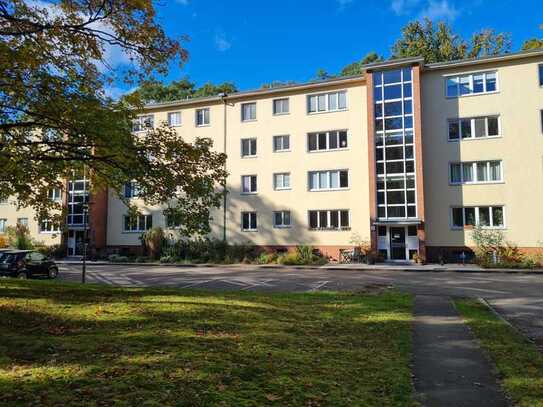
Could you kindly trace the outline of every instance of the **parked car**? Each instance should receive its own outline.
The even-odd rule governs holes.
[[[43,276],[53,279],[58,276],[58,267],[56,263],[37,251],[25,250],[10,250],[0,253],[0,276],[14,277],[21,279],[25,279],[34,277]]]

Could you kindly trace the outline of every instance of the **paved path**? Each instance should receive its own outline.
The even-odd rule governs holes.
[[[481,351],[468,328],[456,311],[450,298],[433,296],[419,296],[415,298],[415,312],[413,346],[414,350],[413,363],[414,383],[419,402],[428,407],[472,407],[499,407],[509,405],[492,371],[492,367]]]
[[[450,272],[405,272],[380,268],[369,270],[327,269],[263,268],[252,266],[198,267],[184,268],[156,266],[92,265],[88,268],[88,282],[128,286],[162,286],[207,289],[240,290],[285,291],[340,290],[352,290],[361,289],[371,284],[390,285],[414,294],[453,297],[483,297],[508,319],[543,347],[543,274],[464,273]],[[80,265],[61,265],[61,278],[72,281],[79,281],[81,269]]]

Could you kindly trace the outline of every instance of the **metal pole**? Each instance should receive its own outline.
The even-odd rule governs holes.
[[[83,245],[82,278],[82,284],[85,284],[86,280],[86,268],[87,246],[87,220],[88,208],[87,204],[84,204],[83,212],[84,222],[84,234]]]

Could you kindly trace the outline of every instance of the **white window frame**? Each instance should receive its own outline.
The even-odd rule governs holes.
[[[287,96],[287,98],[281,98],[273,99],[272,102],[272,114],[275,116],[287,115],[290,114],[290,100]],[[276,102],[285,102],[286,100],[287,106],[287,110],[278,112],[276,109]],[[283,104],[280,105],[283,106]]]
[[[307,153],[315,153],[333,151],[341,151],[349,149],[349,131],[346,129],[341,129],[337,130],[332,130],[317,132],[309,132],[306,137],[307,143]],[[325,133],[326,135],[326,148],[322,149],[318,148],[319,144],[318,135]],[[340,147],[340,135],[341,131],[346,133],[347,145],[346,147]],[[316,143],[317,141],[317,147],[314,151],[310,149],[310,139],[313,134],[317,137]],[[334,148],[330,148],[330,140],[332,136],[335,136],[337,143],[338,147]]]
[[[55,225],[49,220],[43,220],[39,222],[39,233],[42,234],[56,234],[60,233],[61,229],[60,230],[60,225]]]
[[[537,73],[537,75],[539,86],[543,88],[543,64],[538,64]]]
[[[123,215],[122,222],[122,227],[123,233],[142,233],[152,228],[153,223],[152,214],[139,214],[141,215],[137,215],[137,222],[136,220],[137,229],[132,229],[128,230],[125,228],[126,224],[126,218],[129,218],[129,215]],[[146,224],[142,225],[141,224],[141,216],[145,217],[144,223]],[[146,227],[148,226],[148,219],[151,219],[150,227]]]
[[[201,108],[195,110],[195,123],[196,127],[205,127],[210,126],[210,108]],[[199,121],[199,116],[201,112],[203,121],[200,125]],[[207,113],[207,123],[206,120],[206,111]]]
[[[272,137],[272,149],[274,153],[290,152],[291,150],[290,135],[276,135]],[[281,141],[281,149],[276,149],[276,142],[275,144],[276,139],[280,139]],[[288,141],[289,146],[288,148],[284,148],[284,141],[285,137]]]
[[[350,173],[349,169],[336,169],[332,170],[324,170],[308,171],[308,191],[313,192],[325,191],[329,191],[348,190],[351,184]],[[348,184],[347,187],[343,187],[339,186],[336,188],[331,188],[330,185],[331,185],[332,173],[338,173],[338,185],[340,184],[341,172],[347,172],[347,180]],[[313,174],[318,174],[319,182],[319,188],[312,188],[311,181]],[[326,174],[328,186],[327,188],[320,188],[320,184],[321,174]]]
[[[257,106],[256,102],[247,102],[245,103],[241,103],[240,107],[241,113],[241,122],[252,122],[257,120]],[[254,117],[246,118],[244,114],[245,112],[245,107],[251,107],[253,108],[249,110],[253,113],[254,111]]]
[[[241,231],[246,232],[254,232],[258,231],[258,216],[256,211],[242,211],[241,214],[241,220],[240,225]],[[243,222],[243,218],[246,213],[249,217],[249,228],[244,228]],[[253,217],[254,215],[256,226],[256,228],[252,228],[251,225],[251,217]]]
[[[351,213],[349,209],[313,209],[308,211],[307,215],[308,217],[308,229],[312,231],[345,231],[351,229]],[[338,212],[338,228],[333,228],[328,226],[331,225],[331,212]],[[316,229],[311,227],[310,220],[311,212],[317,212],[317,225]],[[327,225],[325,228],[320,225],[320,212],[327,212]],[[348,226],[344,227],[341,226],[341,212],[346,211],[347,213]]]
[[[247,175],[242,175],[241,178],[241,193],[242,195],[246,195],[257,194],[258,192],[258,178],[256,174],[251,174]],[[256,187],[255,191],[244,191],[244,185],[245,187],[244,180],[246,178],[250,178],[250,183],[249,181],[250,188],[252,185],[252,180],[253,176],[255,178],[256,182],[255,181]]]
[[[449,185],[461,185],[484,184],[495,184],[504,183],[504,175],[503,160],[484,160],[480,161],[460,162],[449,162]],[[479,181],[477,168],[478,164],[485,163],[487,168],[487,173],[490,179],[490,164],[494,162],[499,162],[500,166],[500,180],[495,180]],[[460,165],[460,174],[461,182],[453,182],[452,177],[452,165]],[[472,166],[472,181],[464,181],[464,166]]]
[[[476,71],[467,73],[446,75],[443,76],[444,80],[444,94],[447,99],[454,99],[469,96],[475,96],[487,94],[492,94],[500,92],[500,87],[498,70],[485,70],[481,71]],[[483,85],[484,89],[483,92],[473,93],[474,85],[473,77],[479,75],[483,75]],[[495,74],[496,80],[496,90],[490,91],[486,91],[487,83],[487,74]],[[469,80],[469,85],[470,93],[460,95],[460,84],[461,78],[466,78],[466,76]],[[457,95],[448,95],[448,81],[452,79],[457,79]]]
[[[168,120],[168,125],[171,127],[178,127],[182,125],[182,115],[181,111],[176,111],[172,112],[168,112],[167,116]],[[176,117],[174,116],[178,115],[179,119],[178,123],[174,124],[172,122],[172,117]]]
[[[286,190],[291,190],[292,186],[291,181],[292,181],[290,172],[281,172],[277,173],[274,173],[272,183],[273,181],[273,189],[277,191]],[[277,181],[277,180],[279,176],[281,176],[283,181],[282,186],[278,186]],[[285,176],[288,176],[289,182],[289,183],[288,187],[284,186],[284,182]]]
[[[49,188],[48,195],[49,199],[55,202],[61,201],[62,199],[62,189],[60,188],[51,188],[50,190]]]
[[[257,157],[258,150],[257,139],[257,138],[242,138],[240,142],[240,154],[242,158],[253,158]],[[243,148],[244,141],[249,143],[249,154],[244,155]],[[252,151],[253,140],[254,142],[255,151],[253,155]]]
[[[284,229],[293,227],[292,226],[292,218],[291,211],[289,210],[282,210],[278,211],[273,211],[272,216],[273,227],[275,228],[279,228]],[[281,214],[281,224],[277,224],[276,221],[276,214]],[[285,223],[285,214],[288,213],[289,223]]]
[[[8,219],[4,218],[0,218],[0,234],[6,233],[6,231],[8,224]]]
[[[29,226],[28,219],[27,217],[19,217],[21,218],[17,218],[16,223],[18,225]]]
[[[474,117],[452,118],[447,120],[447,138],[449,142],[457,142],[473,140],[481,140],[499,138],[503,137],[502,132],[501,116],[498,114],[490,115],[478,116]],[[485,119],[485,136],[481,137],[475,137],[475,119]],[[462,138],[462,127],[461,122],[470,120],[471,137]],[[489,135],[489,119],[496,118],[497,119],[498,129],[498,135]],[[457,139],[451,138],[450,129],[450,123],[458,123],[459,130]]]
[[[123,196],[128,199],[137,198],[139,197],[139,186],[137,182],[135,181],[131,181],[126,183],[123,185]],[[130,192],[131,192],[128,197],[127,195],[127,184],[130,184]]]
[[[489,207],[489,218],[490,226],[482,226],[483,229],[495,229],[502,230],[506,229],[506,205],[495,204],[497,205],[459,206],[451,206],[449,211],[450,221],[450,228],[453,230],[460,230],[471,229],[476,226],[480,225],[480,220],[479,209],[482,207]],[[503,225],[499,226],[494,226],[493,212],[493,208],[502,208]],[[466,208],[473,208],[475,211],[475,225],[466,225]],[[462,209],[462,220],[463,225],[462,227],[454,225],[453,209]]]
[[[347,90],[337,90],[339,91],[328,92],[324,92],[309,94],[306,97],[306,110],[308,115],[311,115],[324,113],[344,111],[348,110],[348,97]],[[340,109],[339,104],[339,95],[344,93],[345,97],[345,107]],[[335,95],[337,99],[337,107],[333,109],[330,108],[330,98]],[[316,97],[316,110],[311,112],[311,99]],[[319,109],[319,97],[324,97],[324,109]]]
[[[141,115],[134,119],[133,123],[132,130],[135,133],[139,133],[147,131],[149,129],[153,129],[154,127],[154,115],[152,114],[147,114],[145,115]]]

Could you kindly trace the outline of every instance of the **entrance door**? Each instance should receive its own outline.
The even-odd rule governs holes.
[[[406,240],[405,227],[390,227],[389,234],[390,232],[390,254],[392,260],[406,260]]]
[[[67,247],[68,256],[83,256],[83,250],[84,230],[69,230],[68,234]]]

